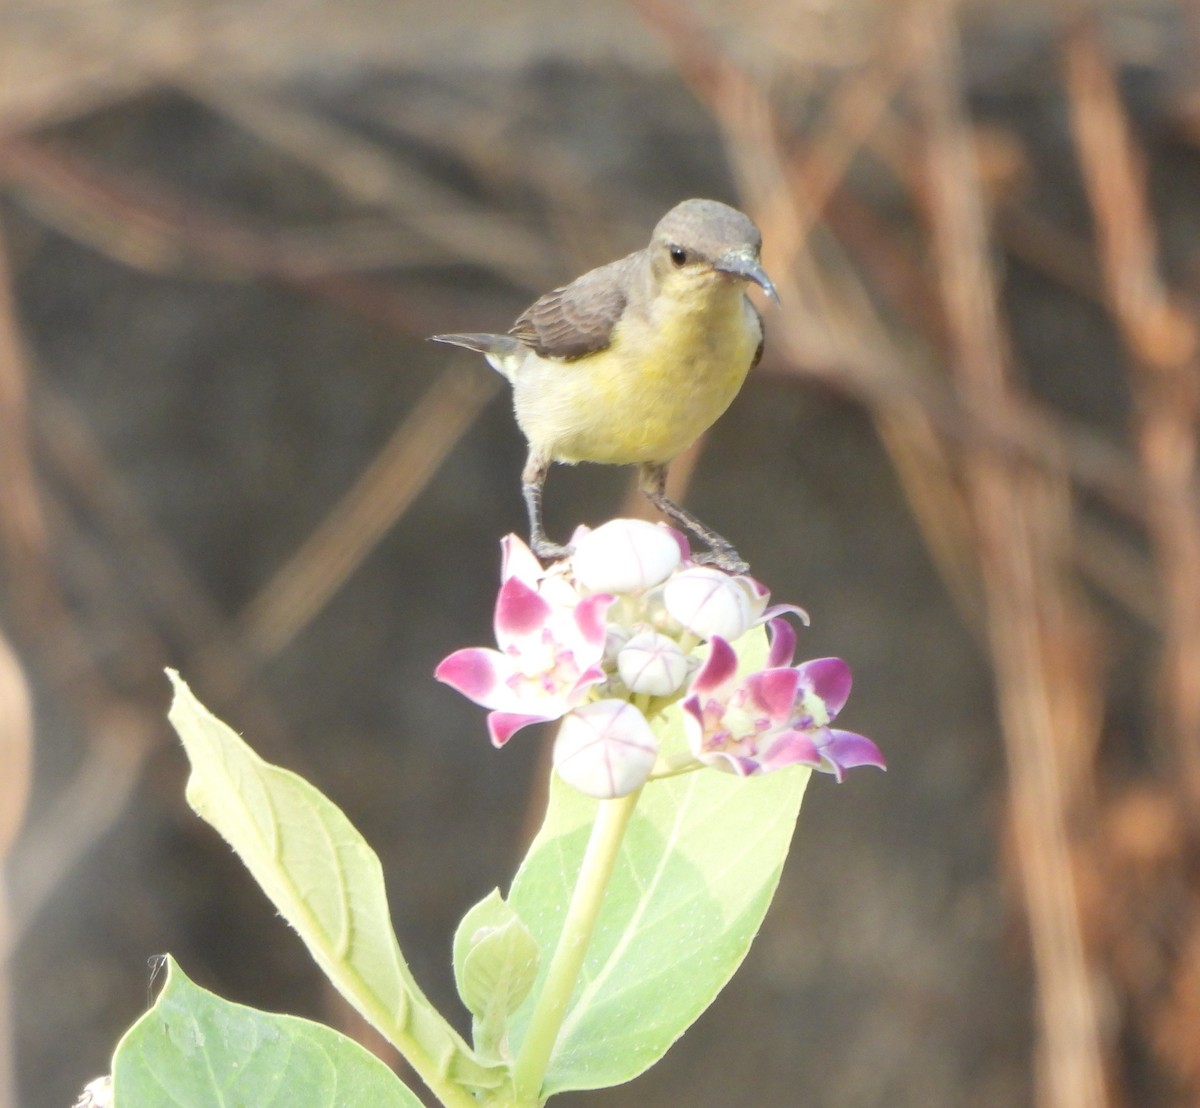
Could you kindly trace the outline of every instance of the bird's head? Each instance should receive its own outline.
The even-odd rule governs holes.
[[[689,199],[675,206],[656,225],[649,248],[651,268],[660,283],[668,287],[705,289],[718,287],[731,281],[756,283],[777,304],[778,296],[774,285],[761,265],[760,256],[762,241],[758,228],[744,213],[720,202],[702,199]]]

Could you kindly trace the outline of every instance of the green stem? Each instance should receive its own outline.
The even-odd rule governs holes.
[[[515,1103],[520,1108],[542,1104],[541,1090],[546,1070],[593,933],[599,911],[612,874],[625,832],[640,795],[640,789],[628,796],[603,802],[599,807],[558,943],[513,1067]]]

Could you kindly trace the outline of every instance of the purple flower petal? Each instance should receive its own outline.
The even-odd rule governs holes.
[[[547,722],[551,717],[494,711],[488,714],[487,722],[490,738],[495,747],[500,748],[519,730],[527,726],[538,723]]]
[[[796,668],[786,667],[759,671],[748,676],[745,680],[745,686],[754,702],[765,711],[772,724],[778,725],[790,719],[796,704],[796,699],[801,677]]]
[[[726,640],[719,636],[714,636],[710,642],[710,652],[691,684],[691,691],[703,695],[710,695],[734,678],[736,673],[737,659],[735,652]]]
[[[507,674],[504,656],[493,650],[482,648],[467,648],[456,651],[441,662],[435,671],[435,678],[449,685],[471,700],[484,706],[492,706],[489,702]]]
[[[769,606],[764,612],[762,618],[769,621],[789,613],[797,616],[803,626],[808,627],[810,623],[810,618],[806,610],[796,605],[782,604]]]
[[[551,612],[549,604],[529,585],[517,577],[512,577],[503,582],[497,598],[494,619],[496,639],[503,649],[515,640],[535,633],[544,626]]]
[[[723,749],[713,749],[713,739],[706,731],[705,707],[699,696],[691,695],[681,702],[684,731],[690,751],[696,759],[705,764],[724,771],[746,776],[755,771],[753,759],[734,756]]]
[[[761,765],[757,760],[749,757],[733,755],[723,751],[707,751],[698,755],[699,759],[714,768],[734,773],[742,777],[748,777],[761,772]]]
[[[804,663],[797,667],[804,685],[823,701],[830,720],[836,717],[848,699],[851,690],[852,678],[849,666],[840,658],[823,658]]]
[[[819,767],[822,761],[822,752],[809,734],[802,731],[787,731],[779,734],[766,750],[762,758],[764,771],[771,771],[797,764]]]
[[[583,670],[578,678],[566,693],[566,699],[572,703],[577,703],[580,696],[584,691],[594,685],[606,680],[607,676],[600,664],[594,664]]]
[[[601,593],[589,596],[580,602],[574,610],[574,620],[583,640],[590,646],[602,652],[606,637],[606,628],[605,617],[608,609],[612,604],[615,598],[611,595]]]
[[[794,656],[796,641],[795,631],[785,619],[772,619],[767,626],[770,644],[767,660],[767,668],[776,668],[784,666],[791,666]]]
[[[828,741],[821,745],[821,752],[824,759],[841,770],[870,765],[886,771],[886,762],[880,750],[872,740],[860,734],[833,729],[827,729]],[[842,779],[840,773],[836,773],[838,780]]]
[[[748,574],[741,574],[738,579],[746,583],[751,595],[757,600],[765,604],[770,595],[770,590],[760,581]]]

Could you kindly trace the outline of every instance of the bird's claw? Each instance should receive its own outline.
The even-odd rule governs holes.
[[[573,552],[573,546],[558,544],[545,539],[535,539],[531,543],[531,547],[535,555],[544,562],[555,562],[569,557]]]
[[[735,549],[730,546],[714,546],[712,549],[693,554],[692,561],[702,565],[711,565],[733,575],[742,575],[748,573],[750,568],[749,563],[742,559]]]

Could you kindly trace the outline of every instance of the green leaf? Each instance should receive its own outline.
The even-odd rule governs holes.
[[[187,785],[187,800],[231,845],[284,918],[294,927],[323,971],[348,1001],[402,1052],[419,1075],[446,1104],[468,1106],[477,1103],[462,1086],[489,1089],[499,1088],[507,1076],[503,1067],[482,1062],[422,994],[403,957],[391,925],[379,859],[340,810],[302,777],[261,760],[232,730],[205,709],[178,675],[168,670],[176,692],[169,716],[186,749],[193,770]]]
[[[339,1108],[352,1105],[370,1105],[374,1108],[421,1108],[421,1102],[380,1060],[349,1038],[329,1028],[298,1017],[274,1015],[226,1001],[192,983],[169,957],[166,983],[155,1004],[123,1037],[113,1059],[114,1108],[212,1108],[216,1106],[256,1108]]]
[[[547,1072],[542,1094],[610,1086],[632,1079],[655,1062],[712,1001],[743,960],[776,889],[810,772],[804,766],[746,779],[707,769],[647,784],[634,811],[583,968]],[[514,881],[508,901],[528,926],[548,962],[556,945],[598,804],[554,778],[545,821]],[[762,631],[737,643],[744,669],[759,666],[766,646]],[[532,1008],[526,1004],[510,1021],[510,1037],[518,1048]],[[671,730],[663,746],[679,745],[678,707],[669,710]]]
[[[497,889],[469,910],[457,929],[454,944],[454,967],[459,993],[474,1018],[474,1038],[476,1049],[490,1057],[499,1057],[504,1052],[508,1018],[529,994],[537,975],[539,959],[538,947],[531,934]]]

